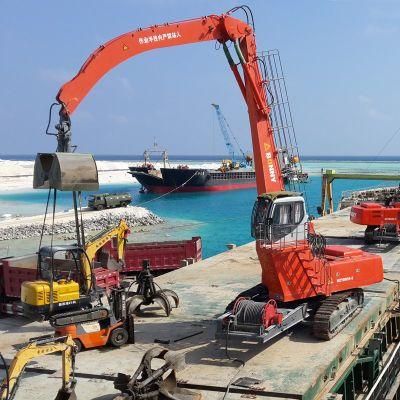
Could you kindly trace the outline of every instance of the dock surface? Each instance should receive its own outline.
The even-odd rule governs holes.
[[[357,349],[373,332],[382,315],[391,307],[397,295],[397,284],[387,280],[365,288],[365,307],[335,338],[328,342],[315,339],[311,333],[311,327],[305,323],[295,327],[289,332],[264,345],[249,343],[236,344],[228,343],[228,355],[225,341],[218,342],[214,340],[216,318],[223,313],[226,306],[238,293],[260,282],[261,271],[253,242],[156,278],[156,282],[163,288],[172,289],[178,293],[181,303],[178,309],[174,309],[169,318],[163,316],[162,312],[154,309],[135,319],[135,343],[119,349],[106,348],[86,351],[77,354],[76,369],[78,382],[76,388],[78,399],[105,400],[112,399],[117,393],[113,387],[112,378],[119,372],[131,374],[135,371],[145,351],[155,346],[154,339],[170,340],[171,344],[161,346],[185,353],[187,367],[177,375],[180,384],[202,393],[205,400],[223,399],[228,386],[231,392],[225,399],[262,398],[278,398],[309,399],[321,397],[335,378],[336,373],[346,366]],[[400,247],[389,244],[365,247],[359,235],[360,227],[351,226],[346,211],[319,219],[315,222],[316,230],[329,237],[328,243],[349,245],[380,254],[384,260],[385,276],[391,279],[400,279]],[[34,389],[44,399],[53,399],[61,383],[61,358],[55,355],[35,359],[33,367],[58,371],[52,374],[31,372],[24,374],[16,399],[27,399]],[[22,318],[2,318],[0,322],[1,341],[0,350],[9,361],[15,353],[13,345],[27,341],[31,337],[49,333],[49,326],[45,323],[32,323]],[[230,384],[240,377],[251,377],[262,381],[256,391]],[[239,359],[245,362],[244,366],[232,359]],[[351,230],[352,239],[345,239]],[[194,334],[191,338],[181,339]]]

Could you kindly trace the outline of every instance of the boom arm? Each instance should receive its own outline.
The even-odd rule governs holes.
[[[118,261],[123,259],[125,245],[127,236],[130,232],[129,228],[125,221],[126,220],[121,220],[118,226],[105,231],[96,236],[89,241],[87,243],[85,247],[85,254],[83,254],[81,259],[82,265],[82,269],[87,288],[89,290],[91,286],[92,276],[92,263],[97,252],[101,248],[110,240],[115,237],[117,238],[117,249]]]
[[[43,340],[33,341],[19,351],[14,358],[9,368],[8,375],[8,381],[3,381],[0,390],[0,400],[6,400],[14,398],[15,392],[18,386],[18,382],[25,368],[26,364],[34,358],[58,352],[62,352],[62,387],[59,392],[62,399],[76,399],[74,392],[75,381],[72,376],[74,365],[75,351],[74,347],[75,345],[71,336],[59,338],[52,338]],[[6,388],[8,385],[8,397]]]
[[[193,43],[215,40],[223,44],[224,51],[248,107],[252,137],[257,186],[259,194],[284,190],[284,184],[273,137],[273,132],[269,116],[270,112],[264,87],[265,82],[260,72],[257,59],[255,37],[250,25],[227,14],[215,15],[184,21],[153,26],[126,33],[104,44],[91,54],[74,78],[62,86],[57,95],[57,100],[61,104],[60,117],[60,123],[57,127],[59,143],[58,151],[70,151],[70,116],[93,87],[106,73],[119,64],[141,53],[155,49]],[[235,50],[239,58],[242,71],[240,72],[229,52],[226,42],[233,42]]]

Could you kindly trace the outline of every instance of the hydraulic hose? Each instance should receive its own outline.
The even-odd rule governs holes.
[[[11,400],[10,397],[9,389],[10,385],[10,381],[9,370],[6,362],[1,352],[0,354],[0,358],[3,364],[5,370],[6,376],[6,385],[5,389],[6,391],[6,395],[5,400]],[[0,394],[2,394],[1,391]]]
[[[237,39],[234,43],[234,47],[239,59],[241,63],[242,64],[246,64],[246,62],[242,52],[239,45],[239,41]]]

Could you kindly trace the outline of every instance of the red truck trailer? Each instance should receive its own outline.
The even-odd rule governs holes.
[[[119,270],[121,274],[125,275],[134,274],[142,270],[143,260],[149,260],[150,270],[156,274],[174,270],[201,260],[202,258],[202,242],[200,237],[194,237],[188,240],[171,241],[136,243],[127,243],[125,247],[124,258],[124,264],[123,268]],[[105,244],[98,255],[98,260],[104,265],[101,261],[102,257],[109,257],[112,259],[117,259],[117,244],[115,239]]]

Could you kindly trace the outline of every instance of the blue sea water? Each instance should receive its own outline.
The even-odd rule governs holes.
[[[251,240],[250,231],[250,217],[253,204],[256,197],[256,189],[250,189],[213,193],[198,193],[178,194],[174,193],[160,198],[156,195],[139,193],[139,184],[123,184],[121,185],[103,185],[100,191],[123,191],[132,192],[135,205],[142,205],[170,222],[167,226],[158,225],[161,240],[189,238],[193,236],[201,236],[203,241],[203,257],[209,257],[225,250],[228,243],[245,244]],[[338,171],[352,171],[398,173],[400,169],[400,163],[399,158],[374,160],[363,160],[359,158],[345,159],[338,157],[330,158],[317,157],[308,159],[303,157],[304,169],[311,174],[310,182],[306,186],[306,194],[310,213],[316,215],[316,207],[320,205],[321,189],[321,180],[319,173],[321,168],[334,168]],[[37,191],[0,193],[0,214],[11,213],[35,214],[40,207],[43,213],[47,197],[47,191]],[[343,191],[390,185],[398,185],[398,182],[358,181],[336,181],[334,185],[335,191],[335,203],[336,205]],[[71,208],[71,199],[69,194],[60,193],[58,199],[58,210]],[[204,162],[220,159],[216,157],[201,157],[189,159]],[[107,160],[127,159],[108,155]],[[176,160],[184,160],[184,156],[177,156]],[[15,160],[20,160],[22,156],[16,156]]]

